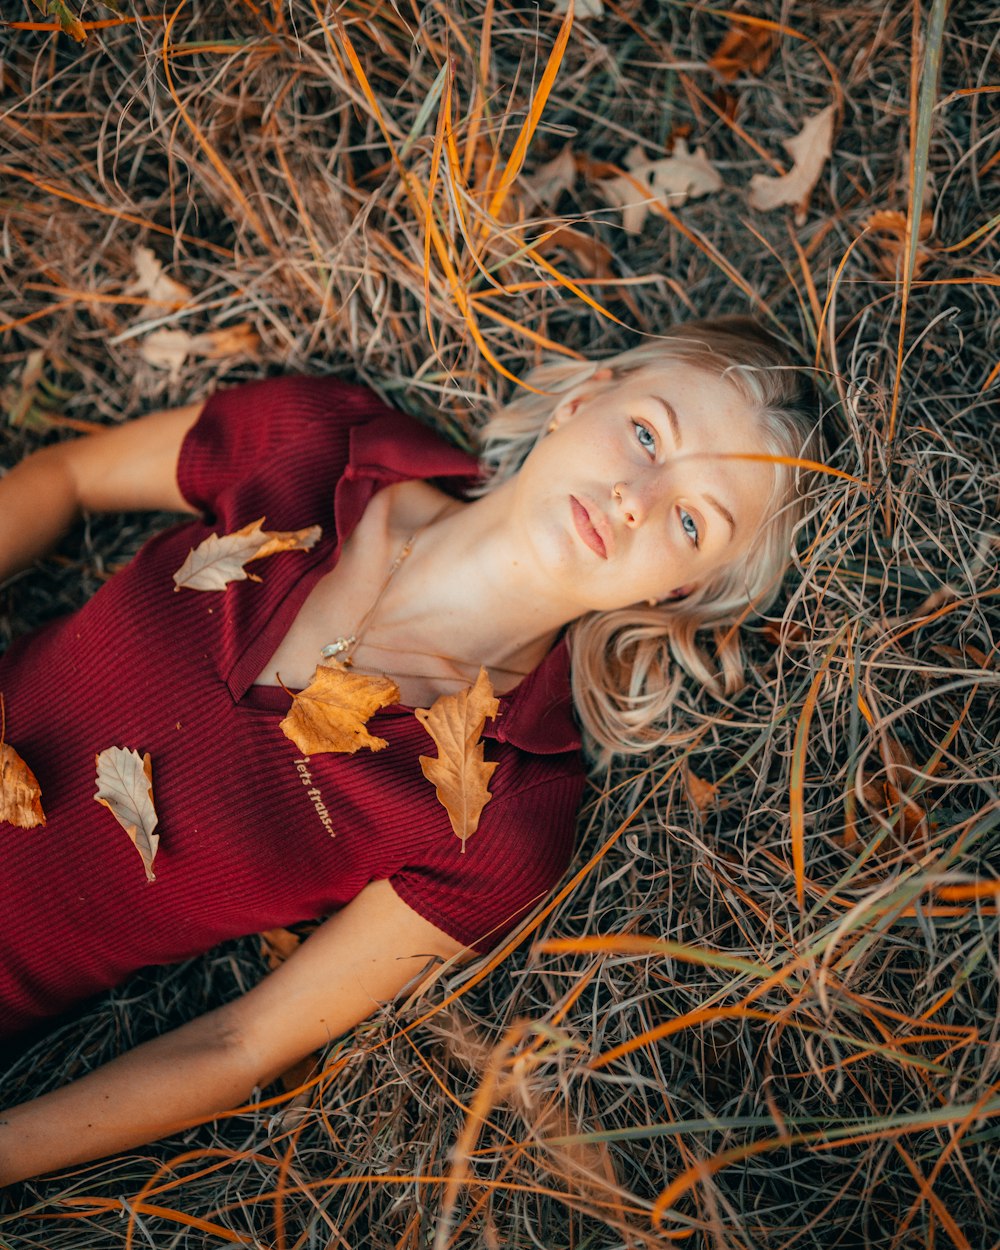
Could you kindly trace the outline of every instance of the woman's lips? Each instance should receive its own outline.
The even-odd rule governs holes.
[[[572,494],[570,498],[574,525],[583,542],[602,559],[607,559],[610,536],[606,521],[595,505],[591,504],[591,511]]]

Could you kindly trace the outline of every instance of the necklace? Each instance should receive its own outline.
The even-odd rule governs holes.
[[[325,659],[340,657],[339,662],[347,667],[351,667],[351,654],[360,642],[395,574],[411,553],[415,541],[426,525],[408,537],[392,562],[385,578],[372,603],[360,621],[354,634],[347,636],[341,635],[321,648],[320,654]]]
[[[423,680],[429,679],[430,674],[396,672],[386,669],[379,669],[361,664],[355,665],[352,659],[353,653],[361,642],[395,574],[410,555],[417,538],[451,506],[445,504],[445,508],[407,538],[391,563],[387,573],[371,604],[358,624],[353,634],[339,636],[321,648],[320,655],[324,660],[335,659],[345,667],[380,675]],[[476,669],[481,666],[477,663],[464,661],[438,653],[400,650],[403,655],[425,656],[451,665],[456,668],[461,666]],[[522,678],[528,674],[524,671],[493,664],[489,667],[495,672],[503,673]],[[438,677],[436,679],[460,684],[468,681],[467,677]],[[368,646],[374,650],[386,650],[373,643]]]

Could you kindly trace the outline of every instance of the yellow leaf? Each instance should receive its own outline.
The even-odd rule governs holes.
[[[263,531],[261,527],[265,519],[263,517],[239,530],[223,536],[211,535],[191,551],[174,577],[176,589],[185,588],[204,591],[222,590],[231,582],[245,579],[260,580],[244,570],[244,564],[284,551],[310,550],[321,537],[322,529],[317,525],[294,531]]]
[[[477,829],[482,810],[491,797],[487,784],[497,764],[484,762],[481,735],[487,718],[495,717],[499,706],[486,670],[481,668],[475,684],[456,695],[441,695],[429,709],[417,709],[415,714],[433,739],[438,749],[438,758],[420,756],[419,761],[425,778],[435,786],[438,799],[447,811],[454,831],[461,840],[463,854],[466,841]]]
[[[365,727],[367,720],[380,708],[399,702],[399,688],[389,678],[355,673],[335,661],[318,664],[310,685],[296,695],[289,713],[280,724],[281,731],[306,755],[332,752],[353,753],[364,746],[375,752],[384,748],[388,741],[369,734]]]
[[[47,823],[40,800],[41,791],[34,774],[17,752],[8,744],[0,742],[0,820],[22,828],[31,828]]]
[[[136,751],[117,747],[109,747],[96,756],[98,790],[94,796],[96,801],[107,807],[131,839],[142,859],[148,882],[156,881],[152,866],[158,848],[159,836],[154,833],[158,820],[153,801],[150,754],[146,753],[141,757]]]

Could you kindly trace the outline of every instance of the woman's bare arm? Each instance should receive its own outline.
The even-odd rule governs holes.
[[[202,401],[182,408],[158,412],[107,430],[43,448],[31,455],[0,478],[0,582],[49,551],[83,511],[157,510],[191,512],[190,505],[182,498],[175,476],[182,439],[202,411]]]
[[[402,902],[388,881],[376,881],[320,928],[282,965],[242,998],[141,1046],[66,1087],[0,1114],[0,1185],[9,1183],[141,1145],[242,1104],[256,1086],[266,1085],[299,1060],[352,1027],[398,993],[433,956],[449,958],[464,948]]]

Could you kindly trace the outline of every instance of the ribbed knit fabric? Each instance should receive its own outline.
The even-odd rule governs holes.
[[[303,756],[277,727],[291,700],[280,688],[253,686],[316,580],[335,564],[339,548],[376,490],[394,481],[426,476],[454,492],[474,478],[475,462],[360,387],[328,379],[290,378],[252,384],[214,395],[183,445],[178,476],[182,491],[204,517],[158,535],[79,612],[21,641],[0,661],[0,688],[6,701],[7,737],[38,775],[49,824],[28,832],[0,822],[0,916],[5,940],[0,967],[0,1036],[9,1036],[125,979],[140,967],[183,960],[229,938],[328,914],[349,901],[371,880],[389,879],[403,900],[449,935],[483,950],[493,945],[527,909],[548,893],[568,863],[584,774],[569,701],[567,649],[562,644],[501,703],[501,715],[487,729],[486,757],[499,761],[479,829],[464,852],[416,759],[434,746],[411,711],[396,706],[378,713],[369,726],[390,744],[377,754]],[[227,533],[262,516],[274,530],[321,524],[324,537],[310,553],[282,553],[254,564],[263,582],[235,582],[220,592],[175,591],[172,578],[190,549],[211,533]],[[107,809],[95,801],[95,753],[113,745],[150,753],[160,841],[153,883],[147,883],[139,855]]]

